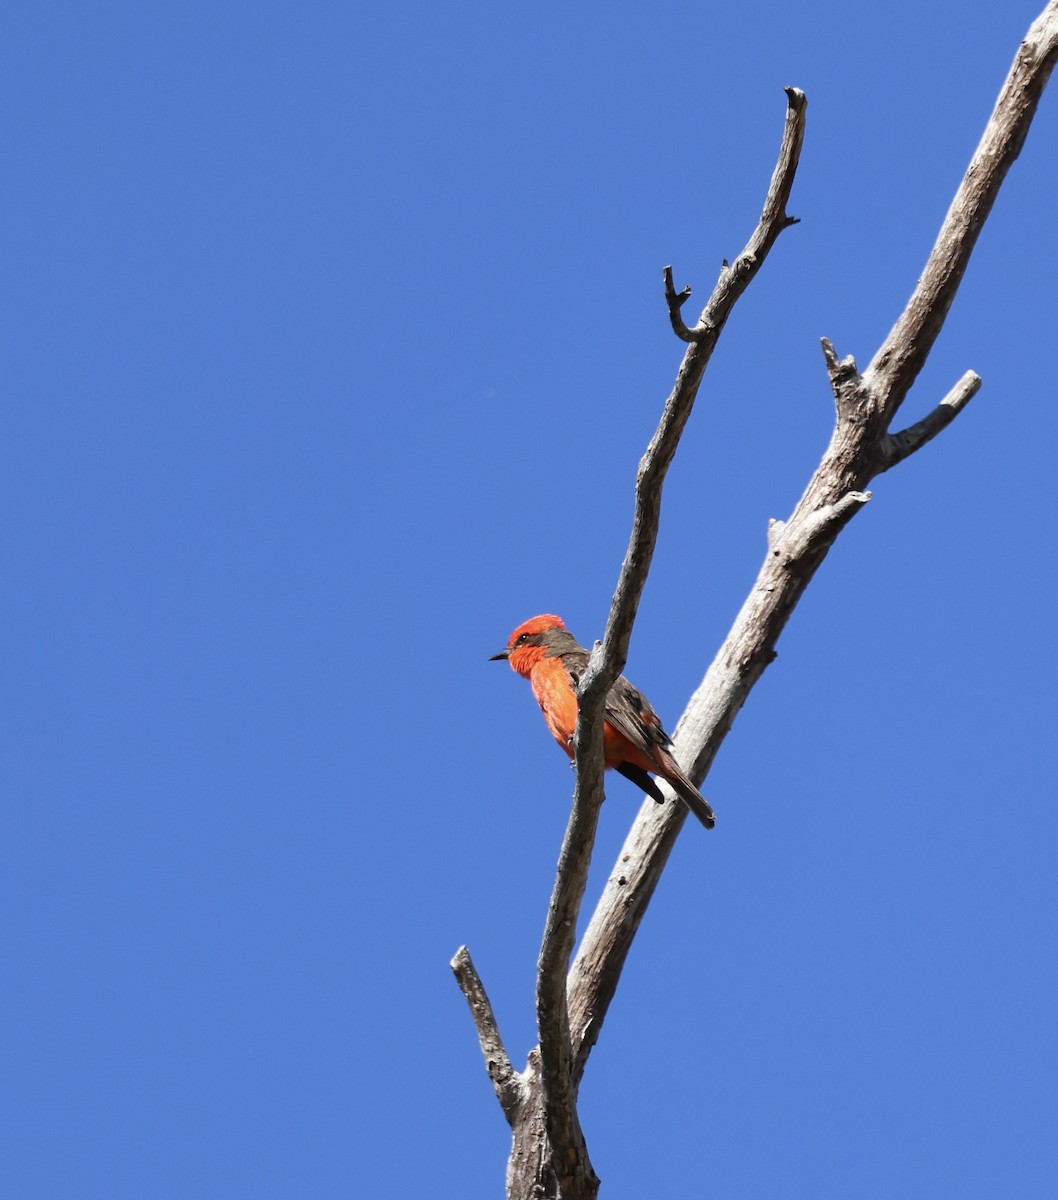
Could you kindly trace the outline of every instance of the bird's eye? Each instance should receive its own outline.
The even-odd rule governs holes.
[[[522,633],[518,639],[518,643],[524,644],[529,642],[531,634],[526,633]]]

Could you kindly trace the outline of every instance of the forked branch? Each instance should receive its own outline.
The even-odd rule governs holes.
[[[733,626],[676,729],[679,756],[691,779],[700,784],[752,687],[774,657],[776,643],[797,602],[840,531],[869,498],[869,481],[922,447],[955,417],[980,387],[980,378],[968,371],[936,410],[901,433],[891,434],[888,428],[942,327],[978,235],[1004,177],[1022,147],[1040,96],[1058,58],[1058,0],[1052,0],[1027,33],[912,298],[862,377],[852,358],[840,359],[831,343],[824,341],[827,369],[838,410],[832,440],[790,519],[770,525],[767,553],[757,578]],[[569,979],[570,1026],[574,1029],[576,1069],[580,1074],[598,1037],[626,957],[685,815],[680,806],[646,803],[632,828],[584,936]]]

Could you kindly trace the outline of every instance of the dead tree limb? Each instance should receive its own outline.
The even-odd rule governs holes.
[[[632,531],[602,642],[595,649],[579,689],[579,713],[575,744],[577,775],[572,811],[562,850],[538,966],[537,1005],[543,1103],[555,1162],[568,1162],[575,1173],[584,1167],[584,1180],[566,1180],[561,1195],[591,1198],[597,1190],[576,1112],[576,1093],[581,1073],[575,1069],[567,999],[568,970],[603,796],[602,712],[606,695],[625,664],[632,627],[656,545],[664,480],[691,412],[704,373],[730,312],[759,270],[780,233],[796,221],[786,213],[804,137],[806,102],[803,92],[788,87],[786,116],[779,154],[758,224],[733,266],[725,262],[712,293],[690,335],[688,347],[658,427],[638,468]],[[665,268],[664,281],[671,317],[674,299],[670,268]]]
[[[752,687],[775,656],[775,645],[795,605],[841,530],[868,500],[871,480],[918,450],[952,421],[981,386],[980,378],[969,370],[932,413],[902,432],[891,433],[889,427],[943,326],[978,235],[1005,176],[1022,147],[1042,93],[1058,58],[1058,0],[1051,1],[1027,32],[911,299],[862,377],[851,356],[840,361],[829,340],[822,341],[827,371],[835,398],[836,418],[832,439],[789,520],[769,525],[767,554],[752,589],[704,679],[692,697],[675,733],[681,761],[694,781],[700,785]],[[629,949],[685,816],[681,805],[645,806],[631,829],[579,948],[570,976],[569,1005],[577,1070],[581,1073],[603,1023]]]
[[[578,1085],[612,1000],[625,959],[686,814],[682,804],[645,805],[633,826],[567,974],[603,795],[602,710],[607,691],[622,669],[659,528],[661,489],[713,349],[735,302],[755,275],[780,232],[795,221],[785,213],[803,139],[805,99],[791,88],[782,146],[760,222],[742,254],[724,268],[695,326],[687,327],[681,314],[691,290],[676,291],[669,267],[663,281],[673,332],[688,345],[675,382],[637,476],[633,529],[602,642],[597,645],[580,687],[580,715],[575,739],[577,783],[538,963],[537,1010],[540,1041],[521,1074],[512,1070],[486,995],[465,950],[452,963],[471,1008],[490,1075],[514,1135],[507,1182],[510,1200],[592,1200],[598,1189],[577,1114]],[[748,693],[775,656],[775,644],[802,594],[844,526],[870,500],[870,481],[916,451],[949,424],[981,386],[980,378],[968,371],[932,413],[901,432],[889,428],[936,340],[1002,180],[1019,152],[1058,54],[1058,0],[1051,0],[1022,43],[988,124],[910,301],[863,375],[824,338],[825,365],[835,399],[836,419],[830,443],[789,520],[769,523],[767,552],[756,582],[676,730],[677,753],[689,776],[700,785]]]
[[[571,1034],[567,990],[569,967],[603,796],[602,715],[605,695],[625,664],[632,626],[654,551],[659,526],[662,484],[692,409],[704,372],[730,312],[759,270],[782,230],[796,222],[785,213],[804,137],[806,101],[803,92],[790,88],[779,156],[757,226],[734,265],[724,262],[715,286],[693,329],[685,326],[679,313],[691,291],[675,292],[670,267],[664,271],[665,293],[674,330],[685,332],[688,347],[657,430],[639,465],[632,532],[603,640],[595,649],[580,689],[580,711],[575,742],[577,774],[573,806],[562,847],[538,963],[537,1016],[540,1041],[519,1079],[521,1102],[503,1108],[515,1133],[508,1183],[510,1197],[592,1198],[597,1194],[598,1180],[591,1166],[576,1109],[580,1074],[572,1052],[583,1037]],[[484,1018],[476,990],[468,986],[464,973],[461,983],[470,1004],[493,1081],[494,1018]]]
[[[468,1003],[477,1032],[486,1067],[501,1106],[509,1121],[513,1122],[524,1096],[524,1088],[521,1076],[512,1065],[503,1042],[491,1003],[466,946],[461,946],[449,964]]]

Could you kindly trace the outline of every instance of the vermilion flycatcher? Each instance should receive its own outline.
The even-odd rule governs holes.
[[[687,807],[708,828],[713,828],[715,820],[712,808],[688,779],[671,754],[671,742],[650,702],[623,676],[618,677],[606,698],[603,736],[605,766],[616,770],[661,804],[665,797],[648,772],[668,781]],[[565,752],[573,759],[573,739],[578,711],[576,688],[591,656],[568,631],[560,618],[546,613],[526,621],[512,632],[504,650],[490,660],[508,660],[512,669],[529,680],[549,730]]]

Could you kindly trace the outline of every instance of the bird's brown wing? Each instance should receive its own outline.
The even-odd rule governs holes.
[[[715,815],[710,805],[686,776],[671,753],[672,740],[662,726],[656,712],[645,697],[622,675],[616,682],[607,699],[605,719],[654,765],[654,772],[670,784],[687,807],[705,827],[711,829],[715,824]],[[642,768],[628,763],[616,766],[617,770],[635,783],[656,800],[662,800],[664,796]],[[646,777],[650,787],[645,784],[640,776]]]
[[[658,751],[667,751],[671,744],[671,740],[661,724],[660,719],[650,703],[624,676],[619,676],[606,698],[605,719],[636,748],[652,762],[658,761]]]
[[[661,725],[660,720],[648,700],[623,676],[619,676],[607,696],[604,711],[604,719],[651,762],[657,761],[659,750],[666,751],[671,744],[671,740]],[[565,631],[548,631],[552,642],[547,657],[561,657],[575,690],[588,665],[591,653],[581,646]]]
[[[671,753],[672,742],[651,704],[626,677],[620,676],[615,682],[606,699],[604,719],[652,764],[652,769],[670,784],[690,810],[706,828],[714,828],[715,817],[711,807],[685,775]],[[587,666],[591,654],[564,631],[556,631],[565,636],[549,652],[561,656],[575,689]],[[614,764],[614,769],[634,783],[659,803],[664,802],[664,795],[646,770],[638,764],[626,762]]]

